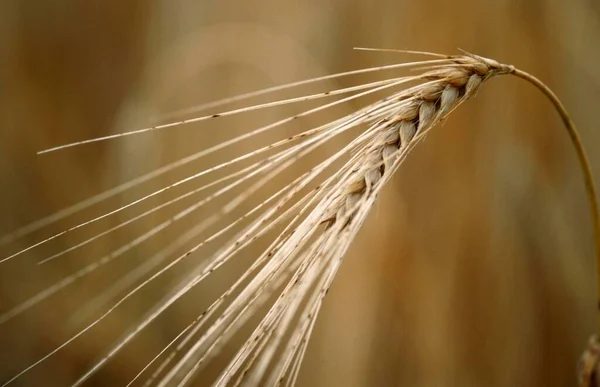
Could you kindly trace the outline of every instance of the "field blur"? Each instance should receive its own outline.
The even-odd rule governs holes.
[[[281,107],[37,156],[35,152],[53,146],[195,116],[180,110],[206,102],[284,83],[349,70],[413,60],[411,56],[390,53],[353,51],[354,46],[411,49],[453,54],[462,49],[517,66],[546,82],[560,96],[581,131],[596,177],[600,181],[600,2],[589,0],[470,1],[270,0],[37,1],[7,0],[0,5],[0,235],[192,153],[323,102]],[[299,386],[574,386],[578,357],[596,326],[592,230],[581,174],[567,135],[550,103],[530,85],[509,76],[492,80],[417,147],[382,194],[346,258],[322,309],[301,372]],[[4,381],[63,342],[108,307],[91,302],[106,287],[214,211],[215,203],[0,327],[0,381]],[[176,210],[151,216],[42,267],[36,262],[140,212],[128,212],[48,243],[0,266],[0,313],[7,311],[68,274],[123,245]],[[13,384],[17,386],[64,386],[76,379],[188,270],[217,246],[210,246],[121,307],[100,325]],[[124,385],[242,272],[264,242],[185,297],[89,381],[90,386]],[[214,164],[280,138],[328,122],[364,105],[369,98],[293,122],[274,133],[223,151],[139,187],[0,248],[1,257]],[[255,99],[254,103],[344,87],[381,79],[391,73],[376,73],[330,81]],[[199,387],[216,375],[236,348],[235,340],[196,383]],[[146,209],[176,195],[170,192],[141,206]],[[237,216],[257,203],[249,203]]]

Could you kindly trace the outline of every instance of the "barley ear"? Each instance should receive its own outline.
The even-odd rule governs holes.
[[[588,340],[588,346],[581,357],[579,362],[578,379],[579,387],[594,387],[598,386],[600,373],[600,343],[598,340],[598,336],[594,335]]]

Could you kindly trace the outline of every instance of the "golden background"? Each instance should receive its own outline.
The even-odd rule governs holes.
[[[562,98],[580,130],[599,179],[600,2],[587,0],[455,1],[282,0],[58,1],[51,2],[7,0],[0,5],[0,227],[2,235],[120,183],[229,137],[294,113],[296,108],[283,107],[236,117],[224,123],[209,122],[37,156],[34,152],[56,145],[153,125],[171,112],[197,104],[279,84],[327,74],[412,59],[399,54],[353,51],[354,46],[412,49],[454,54],[459,48],[514,65],[541,78]],[[520,80],[504,77],[486,83],[477,97],[464,105],[417,148],[384,191],[347,256],[321,312],[298,382],[303,386],[574,386],[578,357],[595,326],[592,232],[581,176],[567,136],[556,113],[540,93]],[[208,213],[209,208],[178,228],[159,236],[129,254],[128,259],[111,264],[0,327],[0,381],[6,380],[78,331],[64,321],[123,273]],[[40,267],[35,262],[82,239],[86,232],[70,234],[0,266],[0,311],[5,311],[140,233],[142,222],[64,258]],[[62,386],[74,381],[167,289],[177,275],[169,274],[80,339],[15,382],[14,386]],[[88,385],[124,385],[181,329],[240,272],[232,266],[205,287],[186,297],[90,380]],[[1,248],[2,257],[84,220],[230,156],[227,152],[161,179]],[[335,109],[335,115],[297,121],[287,130],[309,128],[362,105],[356,103]],[[319,90],[338,88],[382,76],[368,75],[326,82]],[[90,227],[89,233],[102,231],[116,219]],[[235,154],[254,148],[246,143]]]

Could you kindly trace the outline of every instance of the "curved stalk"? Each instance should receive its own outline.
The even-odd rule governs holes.
[[[594,180],[590,162],[574,123],[563,104],[552,90],[536,77],[523,71],[518,69],[514,69],[511,74],[525,80],[533,85],[537,88],[551,101],[562,120],[569,135],[571,142],[575,149],[579,163],[583,173],[586,191],[592,218],[594,233],[594,238],[596,257],[596,278],[597,286],[596,305],[598,309],[597,333],[600,334],[600,212],[597,197],[597,191]]]

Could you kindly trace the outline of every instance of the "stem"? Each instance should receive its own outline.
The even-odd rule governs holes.
[[[583,172],[586,190],[593,222],[595,247],[596,253],[596,271],[597,293],[596,297],[598,312],[597,333],[600,334],[600,212],[597,197],[597,192],[590,163],[577,130],[565,107],[553,91],[549,88],[541,81],[532,75],[518,69],[514,69],[510,73],[529,82],[540,90],[552,103],[561,117],[577,154],[580,166]]]

